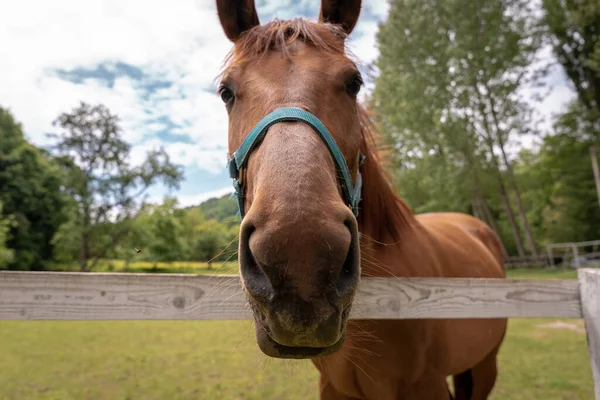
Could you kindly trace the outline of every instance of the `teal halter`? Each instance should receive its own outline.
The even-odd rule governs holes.
[[[227,167],[235,189],[240,215],[244,217],[243,184],[240,180],[240,172],[245,166],[251,152],[264,136],[269,128],[275,123],[295,121],[304,122],[313,128],[321,137],[333,158],[338,174],[338,179],[341,185],[346,204],[350,207],[356,217],[358,214],[358,204],[361,198],[361,192],[362,180],[360,172],[358,172],[355,185],[352,184],[351,175],[344,156],[333,138],[324,125],[315,115],[298,108],[282,108],[274,111],[265,116],[250,132],[242,144],[228,160]],[[364,160],[365,156],[360,152],[360,165]]]

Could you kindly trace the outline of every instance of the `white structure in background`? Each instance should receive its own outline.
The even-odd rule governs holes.
[[[562,261],[557,265],[562,266],[569,266],[576,269],[586,267],[596,266],[600,265],[600,251],[598,251],[600,244],[600,240],[591,240],[593,241],[558,243],[552,244],[546,246],[547,255],[552,268],[556,268],[555,260],[555,256],[562,257]],[[592,247],[592,252],[587,252],[581,251],[588,247]],[[556,249],[562,249],[567,251],[555,253],[552,251]]]

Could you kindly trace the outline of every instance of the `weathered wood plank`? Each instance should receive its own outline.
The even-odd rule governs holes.
[[[467,278],[407,278],[403,279],[381,278],[368,278],[363,281],[353,308],[355,318],[407,319],[420,318],[485,318],[508,317],[518,318],[551,317],[581,318],[581,308],[579,296],[579,286],[577,280],[523,280]]]
[[[250,318],[237,276],[200,276],[181,274],[52,273],[24,272],[0,272],[0,319],[71,320],[168,320],[204,319],[209,320],[245,319]]]
[[[61,273],[0,271],[0,320],[184,320],[191,319],[222,320],[251,319],[237,276],[204,276],[177,274]],[[478,318],[517,317],[553,317],[582,318],[578,280],[523,280],[436,278],[369,278],[362,279],[351,315],[352,319]]]
[[[595,390],[595,399],[600,400],[600,270],[584,269],[578,270],[578,278],[580,283],[582,311],[585,324],[591,364]]]

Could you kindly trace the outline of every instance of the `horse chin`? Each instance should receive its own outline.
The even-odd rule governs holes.
[[[311,347],[289,346],[284,345],[277,342],[271,337],[267,327],[258,321],[255,321],[257,343],[261,351],[266,355],[273,358],[290,359],[311,359],[330,355],[340,350],[344,343],[346,337],[345,328],[342,332],[338,341],[332,345],[325,347]]]

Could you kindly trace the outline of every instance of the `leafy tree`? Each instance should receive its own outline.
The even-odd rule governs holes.
[[[154,207],[148,219],[146,227],[149,227],[150,240],[146,246],[149,254],[153,261],[158,262],[170,262],[178,260],[183,260],[187,259],[188,247],[187,239],[184,235],[185,211],[177,208],[177,200],[167,198],[161,205]]]
[[[79,262],[81,271],[92,269],[99,258],[105,257],[131,229],[130,222],[138,212],[143,202],[139,200],[149,187],[159,181],[163,181],[167,187],[177,187],[182,178],[181,168],[171,163],[164,149],[150,151],[145,161],[140,166],[132,166],[129,161],[130,145],[123,140],[118,117],[101,104],[93,106],[85,103],[81,103],[69,113],[62,113],[55,122],[60,132],[48,135],[57,140],[53,150],[62,159],[65,169],[69,171],[68,190],[78,205],[77,210],[72,216],[75,220],[70,221],[71,227],[76,230],[79,244]]]
[[[429,192],[436,203],[416,207],[428,210],[468,210],[486,217],[492,226],[497,226],[489,199],[499,198],[505,210],[519,254],[524,254],[517,221],[510,202],[512,188],[516,196],[518,209],[531,251],[535,253],[536,247],[505,147],[507,143],[534,128],[531,111],[518,92],[529,77],[527,71],[535,56],[541,37],[536,25],[532,23],[529,3],[524,0],[513,0],[473,2],[465,0],[447,0],[401,1],[391,1],[388,20],[381,25],[378,35],[380,55],[377,61],[378,70],[372,103],[389,144],[398,150],[396,165],[401,166],[402,181],[410,169],[425,168],[418,176],[430,179]]]
[[[66,222],[60,225],[59,228],[52,238],[51,243],[53,246],[53,260],[61,264],[69,264],[77,260],[81,250],[80,235],[82,230],[80,224],[80,218],[78,218],[78,205],[71,199],[66,208],[67,216]]]
[[[595,170],[595,181],[598,205],[600,202],[600,175],[597,156],[597,148],[600,141],[600,5],[597,0],[543,0],[544,18],[545,27],[555,55],[575,88],[578,100],[583,107],[573,106],[568,113],[572,115],[573,108],[579,108],[578,118],[587,120],[590,124],[593,139],[588,145],[592,166]]]
[[[542,0],[544,12],[544,20],[552,47],[557,58],[575,87],[579,100],[589,110],[595,110],[595,117],[599,119],[600,107],[600,5],[597,0]]]
[[[21,125],[16,122],[8,110],[0,108],[0,201],[3,205],[3,214],[12,216],[6,246],[12,250],[13,256],[10,262],[5,263],[5,268],[23,270],[37,270],[46,268],[52,257],[53,249],[52,238],[65,218],[65,198],[61,191],[63,183],[63,175],[58,165],[48,153],[33,146],[25,139]],[[5,224],[4,229],[8,229]]]
[[[519,164],[519,177],[528,188],[525,195],[529,197],[533,212],[532,218],[545,243],[589,240],[600,236],[600,210],[597,206],[593,178],[593,172],[587,161],[588,148],[594,139],[589,135],[590,124],[582,116],[582,104],[575,100],[555,124],[555,133],[544,138],[538,153],[522,152]]]
[[[2,213],[3,206],[0,201],[0,268],[4,268],[11,264],[14,260],[14,256],[15,254],[14,250],[7,247],[7,242],[10,237],[10,229],[15,225],[14,219],[12,215],[7,216],[3,216]]]
[[[199,211],[204,217],[206,219],[213,219],[228,224],[240,224],[236,217],[238,210],[238,206],[236,200],[229,194],[218,198],[212,198],[205,201],[197,207]]]
[[[228,259],[232,251],[227,252],[227,248],[232,247],[236,248],[232,242],[237,238],[237,229],[230,228],[214,219],[208,219],[194,226],[194,237],[192,255],[194,259],[207,262],[210,268],[213,261],[220,259]]]

